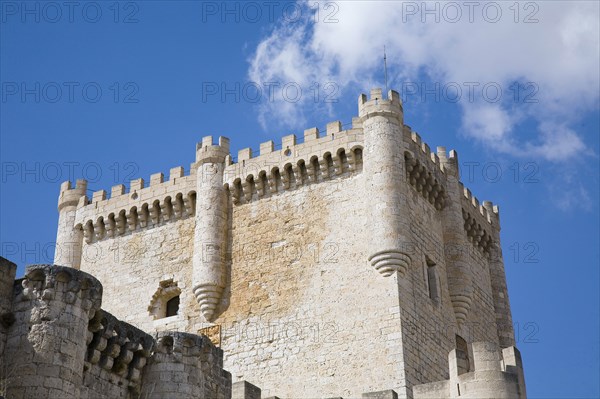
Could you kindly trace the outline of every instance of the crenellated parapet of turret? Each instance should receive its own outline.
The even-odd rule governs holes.
[[[12,382],[7,392],[9,397],[38,397],[45,390],[52,380],[62,374],[62,381],[52,396],[68,398],[79,398],[83,379],[83,360],[85,356],[87,331],[89,322],[101,307],[102,287],[98,280],[88,274],[69,267],[46,265],[34,265],[27,268],[25,276],[15,288],[13,307],[15,322],[8,332],[7,347],[4,358],[8,369],[14,369],[19,377]],[[57,366],[58,359],[62,359]]]
[[[142,397],[150,399],[175,398],[204,398],[227,399],[231,398],[231,374],[223,369],[223,353],[221,349],[215,347],[206,336],[201,336],[179,332],[160,332],[155,335],[156,343],[153,355],[144,370],[144,379],[145,383],[142,390]]]

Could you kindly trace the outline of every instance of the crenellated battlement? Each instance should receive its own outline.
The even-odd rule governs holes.
[[[96,310],[100,308],[102,292],[102,286],[98,280],[87,273],[68,267],[49,265],[32,265],[27,267],[24,278],[22,281],[22,290],[18,290],[16,294],[20,294],[21,301],[35,301],[39,300],[46,301],[62,301],[73,305],[79,300],[82,308],[90,313],[90,318],[94,315]]]
[[[447,380],[418,385],[413,388],[414,399],[435,397],[454,398],[471,398],[475,399],[496,398],[526,398],[526,391],[521,356],[517,348],[513,346],[500,349],[496,343],[488,342],[475,342],[469,345],[468,353],[459,349],[452,350],[448,356],[450,378]]]
[[[223,351],[213,345],[208,337],[181,332],[160,332],[155,334],[156,343],[153,355],[149,360],[144,373],[145,382],[141,392],[143,398],[158,399],[168,397],[181,397],[190,398],[203,397],[219,399],[230,399],[232,386],[231,381],[231,374],[223,369]]]
[[[61,185],[58,203],[58,208],[59,212],[64,208],[68,206],[77,206],[82,198],[85,202],[87,186],[87,181],[84,179],[79,179],[76,181],[76,185],[73,189],[70,181],[63,182]]]
[[[88,244],[168,223],[195,215],[198,169],[201,164],[216,162],[223,165],[223,183],[236,206],[332,179],[349,176],[362,171],[364,140],[363,122],[367,116],[384,115],[402,118],[402,103],[397,91],[390,90],[385,99],[381,89],[372,89],[368,98],[363,93],[359,98],[359,117],[353,118],[351,127],[345,130],[340,120],[329,123],[324,133],[315,128],[306,129],[301,140],[294,134],[282,137],[280,147],[271,140],[261,143],[257,155],[249,147],[238,151],[236,160],[230,155],[230,139],[220,136],[216,142],[212,136],[206,136],[197,144],[195,161],[191,163],[189,175],[185,175],[183,166],[171,168],[167,181],[163,172],[151,174],[148,184],[141,178],[131,180],[128,191],[123,183],[113,186],[110,191],[98,190],[88,199],[85,194],[88,182],[79,179],[73,189],[70,182],[62,183],[58,209],[77,204],[74,227]],[[449,174],[458,176],[458,160],[455,150],[446,153],[445,147],[438,147],[436,152],[432,152],[430,146],[422,140],[420,135],[404,124],[402,134],[406,147],[404,155],[407,182],[438,211],[443,210],[448,200],[445,186]],[[489,250],[491,232],[487,230],[490,224],[497,224],[497,219],[465,188],[462,200],[466,233],[471,241],[485,253]]]
[[[409,151],[410,149],[411,156],[417,159],[432,173],[438,175],[446,175],[444,164],[441,161],[438,153],[432,152],[429,145],[422,141],[421,137],[417,132],[413,131],[410,127],[405,125],[406,129],[406,132],[410,132]],[[440,178],[445,180],[445,176]],[[445,149],[444,147],[437,147]]]
[[[194,169],[191,169],[192,173],[186,176],[183,167],[179,166],[170,169],[169,179],[165,181],[163,173],[151,174],[150,183],[147,187],[143,178],[131,180],[128,192],[123,184],[113,186],[108,197],[106,190],[99,190],[93,193],[92,198],[88,201],[87,197],[80,197],[75,218],[75,227],[83,231],[85,241],[89,243],[107,238],[111,238],[128,233],[195,215],[195,208],[196,186],[195,182]]]
[[[364,93],[359,98],[359,117],[353,118],[351,128],[343,131],[341,121],[328,122],[326,131],[322,133],[316,128],[305,129],[301,143],[295,134],[282,137],[280,150],[272,140],[261,143],[258,154],[254,154],[251,148],[239,149],[235,163],[231,155],[229,138],[220,136],[216,144],[212,136],[206,136],[196,145],[196,159],[191,165],[189,176],[184,174],[184,167],[171,168],[168,181],[162,172],[151,175],[149,186],[141,178],[130,181],[128,192],[123,184],[112,186],[109,196],[105,189],[94,192],[90,200],[75,190],[67,191],[71,184],[66,181],[61,189],[61,197],[70,198],[67,202],[72,204],[76,197],[78,205],[76,224],[84,233],[86,242],[107,238],[188,216],[193,215],[193,201],[196,190],[196,170],[200,163],[211,162],[223,163],[225,167],[223,182],[231,194],[233,203],[237,205],[300,187],[361,171],[364,136],[362,125],[364,117],[376,115],[402,114],[402,103],[397,91],[390,90],[385,99],[381,89],[372,89],[368,98]],[[439,147],[437,153],[432,152],[429,145],[421,140],[420,135],[404,125],[404,140],[408,142],[408,150],[405,154],[407,177],[412,186],[438,210],[442,210],[446,201],[444,188],[448,166],[456,162],[454,150],[447,156],[443,147]],[[77,190],[85,190],[85,181],[80,179]]]
[[[102,386],[110,382],[125,387],[132,392],[139,393],[141,388],[143,370],[148,360],[152,355],[155,344],[154,339],[148,334],[125,322],[119,320],[111,314],[103,310],[99,310],[89,324],[86,342],[87,347],[84,365],[84,371],[85,375],[84,382],[88,392],[97,392],[102,390]]]
[[[341,121],[335,121],[327,125],[326,135],[320,136],[318,128],[305,129],[303,143],[297,143],[297,137],[293,135],[283,137],[281,150],[275,150],[273,140],[260,144],[260,154],[254,158],[251,149],[239,150],[237,162],[228,166],[225,171],[225,185],[230,191],[235,205],[261,199],[265,197],[311,184],[351,174],[360,171],[362,167],[363,134],[361,129],[355,125],[350,129],[343,131]]]
[[[380,115],[393,116],[403,118],[403,108],[399,93],[394,90],[389,90],[387,94],[387,98],[384,98],[381,87],[371,89],[368,99],[365,94],[361,94],[358,99],[358,103],[359,117],[362,119],[368,116]]]
[[[494,230],[499,230],[499,217],[498,219],[499,208],[489,201],[485,201],[481,205],[478,199],[472,195],[471,191],[461,183],[458,183],[462,193],[461,199],[462,215],[464,223],[464,230],[470,242],[486,256],[490,256],[494,248]]]
[[[464,187],[463,183],[459,183],[461,188],[463,191],[463,196],[461,199],[466,209],[469,213],[473,212],[474,216],[480,217],[482,222],[484,221],[490,225],[496,225],[499,217],[499,207],[490,201],[484,201],[481,203],[472,193],[468,188]]]
[[[75,221],[75,227],[83,230],[84,239],[88,244],[106,238],[113,238],[117,236],[160,225],[193,216],[195,212],[196,190],[190,178],[173,185],[159,184],[155,186],[151,186],[144,190],[136,191],[131,196],[121,195],[109,200],[98,198],[89,205],[78,209]]]
[[[226,162],[226,158],[230,155],[230,139],[223,136],[220,136],[218,140],[218,144],[214,144],[213,137],[211,136],[205,136],[196,146],[196,164],[199,165],[205,163],[221,163]]]

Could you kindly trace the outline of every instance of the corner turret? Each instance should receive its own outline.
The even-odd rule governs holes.
[[[401,120],[403,120],[403,106],[398,92],[394,90],[389,90],[387,94],[387,98],[384,98],[381,88],[375,88],[370,91],[370,95],[369,99],[365,94],[361,94],[358,99],[358,103],[359,117],[362,118],[369,116],[371,117],[376,115],[389,116],[393,115],[397,117]]]
[[[54,264],[75,268],[79,269],[81,261],[81,252],[83,236],[83,230],[75,227],[75,222],[76,210],[80,200],[86,196],[87,181],[82,179],[76,181],[76,186],[72,189],[70,180],[62,183],[58,202],[59,217],[54,260]]]
[[[192,288],[203,315],[207,321],[212,321],[215,316],[215,312],[221,301],[226,284],[226,251],[227,247],[226,234],[228,215],[227,193],[224,187],[224,172],[229,154],[229,139],[220,136],[218,145],[213,145],[212,135],[204,138],[197,146],[196,153],[196,187],[197,191],[196,210],[196,222],[194,242]]]
[[[492,222],[491,236],[492,240],[489,265],[492,294],[496,316],[497,329],[500,346],[503,348],[509,347],[515,344],[513,323],[506,280],[506,276],[500,240],[499,208],[490,201],[484,201],[483,206]]]
[[[67,398],[79,398],[83,383],[84,363],[87,347],[86,340],[82,338],[87,336],[89,322],[100,308],[102,293],[102,285],[97,279],[88,274],[72,268],[53,265],[33,265],[27,267],[21,286],[15,289],[16,293],[13,308],[17,327],[9,330],[8,341],[14,343],[7,346],[5,358],[7,362],[6,369],[15,370],[19,377],[13,381],[8,390],[7,397],[40,397],[50,387],[54,388],[53,394],[48,396]],[[36,366],[32,367],[27,365],[27,361],[34,361]],[[61,380],[57,380],[60,373]]]
[[[446,189],[448,196],[446,205],[442,211],[442,220],[444,247],[444,252],[450,297],[456,320],[460,328],[464,325],[469,313],[473,299],[473,273],[467,249],[469,245],[464,232],[461,201],[463,193],[459,181],[459,169],[458,154],[453,149],[447,157],[445,147],[437,147],[437,153],[447,177],[446,182]]]
[[[180,332],[158,332],[156,336],[156,344],[153,355],[144,369],[143,379],[145,382],[142,388],[141,397],[150,399],[173,398],[208,398],[223,399],[231,397],[231,374],[223,369],[223,351],[213,345],[207,337]]]
[[[464,354],[459,350],[455,349],[450,352],[448,357],[449,363],[449,380],[435,382],[414,386],[412,395],[415,399],[436,397],[451,398],[471,398],[475,399],[496,398],[507,398],[523,399],[527,398],[521,355],[517,348],[513,346],[501,350],[496,343],[489,342],[476,342],[471,345],[472,363],[468,362],[465,369]]]
[[[372,200],[367,202],[370,223],[367,227],[371,232],[368,260],[373,268],[385,276],[390,276],[397,272],[403,277],[411,263],[409,252],[410,244],[410,227],[405,215],[408,209],[406,176],[403,170],[405,146],[403,140],[403,113],[399,93],[390,89],[387,99],[382,98],[382,90],[378,88],[371,90],[370,100],[363,93],[359,97],[358,104],[360,121],[364,131],[364,168],[366,189]]]
[[[225,158],[230,154],[230,140],[226,137],[220,136],[218,140],[218,145],[213,145],[213,136],[205,136],[196,146],[196,165],[198,166],[205,163],[221,163],[225,162]]]

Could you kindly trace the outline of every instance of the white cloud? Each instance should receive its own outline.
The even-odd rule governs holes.
[[[298,82],[305,90],[314,82],[335,81],[341,88],[365,88],[367,84],[382,83],[381,60],[383,45],[387,47],[391,87],[399,87],[403,81],[418,79],[424,72],[430,80],[442,83],[457,82],[462,85],[466,82],[494,83],[503,89],[501,100],[495,103],[482,98],[480,88],[475,91],[479,94],[473,103],[464,94],[461,98],[463,133],[498,151],[519,154],[534,154],[551,161],[566,161],[584,149],[580,135],[570,127],[586,112],[598,108],[600,84],[599,80],[600,12],[598,2],[520,2],[518,17],[513,2],[478,2],[473,9],[473,22],[469,22],[469,2],[453,2],[457,7],[447,2],[427,2],[427,9],[438,9],[439,23],[435,21],[436,14],[423,14],[422,2],[378,1],[335,2],[338,8],[323,9],[322,2],[317,24],[312,17],[292,24],[283,21],[259,45],[250,62],[249,78],[257,82]],[[298,103],[279,101],[261,103],[260,116],[262,125],[296,127],[305,125],[303,108],[314,106],[312,96],[304,95]],[[517,124],[531,117],[538,125],[537,137],[519,137]],[[514,81],[534,83],[521,92],[517,102],[510,88]],[[497,23],[490,22],[499,6],[503,15]],[[524,96],[536,91],[532,97],[538,103],[523,103]],[[463,14],[457,23],[450,23],[457,9]],[[314,2],[299,1],[306,12]],[[323,23],[327,15],[339,21],[335,23]],[[539,20],[534,23],[523,23],[526,18]]]

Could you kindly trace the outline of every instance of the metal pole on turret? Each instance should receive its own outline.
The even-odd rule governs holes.
[[[387,93],[389,89],[388,88],[388,81],[387,66],[387,62],[385,44],[384,47],[384,65],[385,83],[386,93]]]

